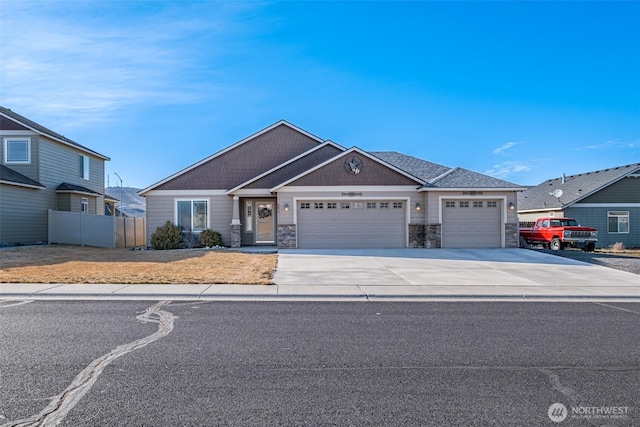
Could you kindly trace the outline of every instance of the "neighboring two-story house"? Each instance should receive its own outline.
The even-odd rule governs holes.
[[[519,194],[518,199],[518,212],[520,222],[528,226],[539,217],[567,217],[574,218],[582,225],[596,228],[598,232],[598,240],[597,247],[607,247],[619,242],[630,248],[640,247],[640,163],[636,163],[617,167],[550,179]]]
[[[46,243],[48,239],[48,218],[47,213],[49,209],[74,212],[83,212],[100,215],[105,215],[105,202],[114,204],[114,200],[105,200],[104,189],[105,163],[109,158],[77,143],[4,107],[0,107],[0,244]]]
[[[347,149],[331,141],[322,139],[285,121],[280,121],[141,191],[146,198],[148,236],[167,221],[178,224],[184,231],[198,233],[206,228],[221,232],[225,244],[232,246],[273,245],[282,248],[325,248],[484,247],[518,247],[518,229],[516,209],[517,192],[525,189],[516,184],[458,167],[448,167],[396,152],[368,152],[356,147]]]

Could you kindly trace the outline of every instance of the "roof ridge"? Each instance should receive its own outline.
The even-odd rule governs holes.
[[[455,168],[451,168],[447,171],[427,182],[430,184],[433,184],[438,181],[451,174],[460,169],[460,167],[453,167]]]

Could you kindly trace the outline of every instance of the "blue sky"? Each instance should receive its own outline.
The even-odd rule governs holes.
[[[282,119],[325,139],[371,151],[395,150],[448,166],[459,166],[524,185],[534,185],[550,178],[640,162],[640,1],[441,2],[361,2],[47,1],[41,2],[0,0],[0,104],[111,158],[106,170],[111,185],[120,184],[114,173],[121,175],[125,186],[144,188]]]

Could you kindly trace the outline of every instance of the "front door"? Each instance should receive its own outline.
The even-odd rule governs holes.
[[[275,243],[275,228],[274,203],[265,201],[265,202],[255,202],[256,212],[256,243]]]

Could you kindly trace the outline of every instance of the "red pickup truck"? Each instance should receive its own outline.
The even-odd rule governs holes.
[[[561,250],[568,246],[573,247],[581,248],[585,251],[593,251],[598,238],[598,231],[594,228],[580,226],[574,218],[551,218],[545,217],[536,220],[534,227],[530,228],[520,228],[519,232],[521,247],[527,247],[532,244],[541,244],[548,247],[552,250]]]

